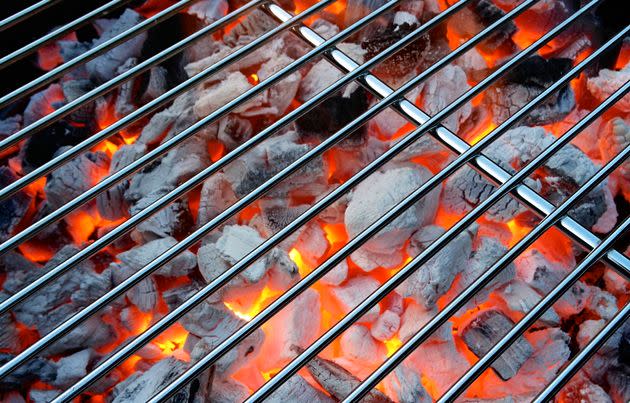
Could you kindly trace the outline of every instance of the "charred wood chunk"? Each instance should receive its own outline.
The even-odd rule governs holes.
[[[90,134],[88,130],[83,127],[76,127],[69,124],[62,120],[54,123],[48,127],[32,135],[25,143],[21,151],[22,170],[26,173],[30,172],[52,159],[59,149],[65,146],[73,146],[79,143],[86,138]]]
[[[17,226],[23,218],[27,211],[31,203],[32,199],[25,191],[20,191],[7,199],[0,202],[0,241],[4,241],[10,237],[14,232]],[[4,167],[0,167],[0,186],[2,189],[18,179],[11,169],[3,166]]]
[[[461,332],[464,341],[473,353],[479,357],[483,356],[514,326],[514,322],[497,310],[486,310],[478,314]],[[534,350],[527,340],[521,337],[509,347],[501,356],[493,362],[492,367],[495,371],[503,380],[507,380],[516,375],[519,369],[528,358],[533,354]]]
[[[502,122],[515,113],[527,103],[544,91],[549,86],[560,79],[572,67],[572,60],[563,58],[545,59],[539,56],[532,56],[524,61],[517,69],[513,69],[494,85],[487,90],[485,100],[490,105],[495,122]],[[539,125],[551,123],[558,121],[565,117],[575,106],[575,96],[570,86],[565,86],[541,102],[523,119],[523,123],[529,125]]]
[[[339,365],[331,361],[316,356],[308,362],[307,367],[308,371],[323,388],[335,398],[341,400],[350,394],[359,385],[361,381],[348,371]],[[368,403],[388,403],[392,402],[388,397],[378,390],[374,389],[364,397],[362,401]],[[291,348],[298,354],[301,354],[304,350],[296,345]]]

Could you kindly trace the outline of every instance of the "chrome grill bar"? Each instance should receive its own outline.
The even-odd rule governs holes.
[[[43,11],[57,3],[63,0],[42,0],[0,21],[0,33],[7,29]]]

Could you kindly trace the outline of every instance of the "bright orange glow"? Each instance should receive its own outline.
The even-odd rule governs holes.
[[[424,388],[427,392],[432,398],[437,400],[441,395],[441,394],[437,385],[434,381],[424,375],[421,375],[421,383]]]
[[[337,244],[345,244],[349,238],[343,223],[339,223],[335,224],[324,224],[323,228],[326,237],[328,241],[331,246]]]
[[[86,212],[79,210],[67,216],[65,220],[71,235],[75,244],[81,244],[87,241],[96,228],[98,222],[91,215]]]
[[[28,259],[33,262],[43,263],[48,261],[54,255],[54,251],[42,245],[39,245],[33,242],[25,242],[18,246],[19,251]]]
[[[108,140],[105,140],[93,147],[93,151],[100,151],[105,153],[111,158],[114,154],[119,148],[119,146]]]
[[[630,45],[626,45],[628,46],[622,46],[614,67],[616,70],[620,70],[630,63]]]
[[[45,196],[44,188],[46,184],[46,177],[41,177],[35,181],[25,187],[25,191],[34,197],[37,196],[44,198]]]
[[[257,203],[253,203],[244,208],[239,214],[239,223],[248,222],[261,211]]]
[[[509,221],[508,220],[507,225],[512,235],[509,246],[511,247],[517,243],[521,239],[530,231],[530,228],[523,226],[518,223],[516,219],[513,219]]]
[[[277,368],[267,371],[261,371],[261,374],[265,381],[267,381],[277,374],[281,369],[282,368]]]
[[[134,354],[126,360],[118,367],[123,373],[125,377],[129,376],[136,372],[136,366],[138,362],[142,360],[142,358],[138,355]]]
[[[477,143],[496,128],[497,126],[491,119],[486,125],[482,127],[482,129],[473,134],[473,136],[469,141],[471,145],[473,145]]]
[[[217,140],[210,140],[212,141],[208,141],[208,151],[210,158],[211,162],[215,162],[219,160],[224,154],[225,156],[225,147],[222,142],[221,142]]]
[[[248,310],[244,310],[237,306],[237,303],[229,302],[224,302],[224,305],[234,313],[238,317],[246,321],[249,321],[261,311],[264,309],[266,301],[281,294],[281,291],[275,291],[270,289],[269,287],[265,286],[250,308]]]
[[[295,248],[292,248],[289,252],[289,256],[291,259],[296,265],[302,278],[306,276],[310,271],[310,269],[305,263],[303,260],[302,256],[299,251]]]
[[[387,350],[387,357],[389,357],[395,352],[399,349],[402,344],[402,341],[396,336],[395,336],[390,339],[384,342],[385,346]]]
[[[249,83],[253,85],[257,85],[259,82],[259,78],[257,74],[253,73],[247,77]]]
[[[437,213],[435,223],[443,228],[447,229],[453,226],[461,217],[461,216],[447,212],[446,212],[442,206],[440,206]]]
[[[189,360],[189,355],[183,348],[189,333],[178,322],[159,335],[153,342],[162,352],[166,356],[174,356],[179,359],[187,361]]]

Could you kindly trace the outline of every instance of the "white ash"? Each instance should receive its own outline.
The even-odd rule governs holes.
[[[331,287],[331,294],[336,298],[339,303],[339,307],[343,313],[349,312],[353,309],[380,286],[380,283],[374,278],[367,276],[357,276],[337,287]],[[362,322],[371,322],[378,318],[379,310],[378,305],[374,305],[361,319]]]
[[[134,103],[137,91],[134,87],[136,86],[136,80],[132,79],[123,83],[118,89],[117,95],[114,104],[114,115],[117,120],[122,118],[137,109]],[[116,75],[120,75],[133,68],[138,64],[138,59],[134,57],[130,57],[124,63],[115,69]]]
[[[472,228],[462,232],[413,273],[399,288],[399,293],[404,297],[411,297],[426,308],[432,308],[436,304],[438,299],[448,291],[456,275],[464,270],[468,262],[472,247],[472,240],[475,235],[476,228]],[[408,254],[413,257],[419,254],[445,232],[440,226],[426,226],[411,237]]]
[[[377,365],[384,361],[386,357],[384,345],[372,337],[370,330],[366,326],[359,324],[354,324],[343,333],[340,339],[340,344],[345,358],[363,365]]]
[[[424,388],[422,384],[421,374],[413,367],[404,362],[399,365],[396,368],[389,376],[385,378],[384,384],[389,396],[401,403],[429,403],[433,401],[430,395]]]
[[[88,368],[90,361],[94,358],[95,354],[94,350],[90,349],[85,349],[62,358],[57,363],[57,373],[53,385],[64,389],[69,387],[82,378],[87,374]]]
[[[108,169],[109,159],[105,153],[99,152],[88,152],[76,157],[52,172],[48,177],[44,188],[48,204],[53,208],[56,209],[67,203],[76,197],[91,189],[95,182],[95,178],[102,176]],[[55,155],[57,156],[71,148],[70,146],[59,148]]]
[[[601,103],[608,98],[625,83],[630,80],[630,63],[619,71],[606,69],[601,69],[597,76],[587,78],[587,87],[590,93]],[[626,94],[623,98],[616,102],[615,107],[617,109],[624,113],[630,112],[630,95]]]
[[[171,237],[167,237],[154,240],[142,245],[132,248],[117,255],[117,258],[124,264],[128,266],[135,271],[140,270],[169,249],[177,244],[177,240]],[[196,256],[191,251],[186,250],[164,265],[155,273],[167,277],[175,277],[184,276],[190,274],[196,265]]]
[[[294,244],[296,249],[300,252],[300,255],[305,263],[309,266],[314,267],[318,264],[328,249],[329,246],[325,231],[323,229],[320,223],[316,221],[312,221],[307,223],[300,232]],[[335,281],[335,275],[327,279]],[[336,268],[330,272],[337,272]],[[347,272],[347,264],[346,266],[346,274]],[[337,275],[342,276],[338,272]],[[342,279],[337,285],[342,281]]]
[[[584,377],[579,374],[560,390],[557,397],[559,401],[593,403],[613,403],[611,397],[605,392],[603,388]]]
[[[206,223],[224,211],[228,207],[233,204],[238,200],[234,192],[230,183],[223,173],[218,173],[205,180],[201,189],[198,213],[197,221],[197,225],[200,226]],[[227,224],[236,224],[236,218],[233,217],[227,220]]]
[[[614,295],[596,286],[588,286],[590,293],[590,297],[587,302],[585,309],[603,319],[611,320],[617,312],[617,300]]]
[[[147,32],[142,32],[116,47],[86,63],[86,69],[90,75],[90,77],[98,82],[104,82],[113,78],[117,68],[123,64],[128,58],[141,56],[142,47],[148,36]],[[114,20],[97,20],[97,24],[104,28],[100,37],[92,42],[93,47],[97,46],[140,23],[143,19],[138,13],[131,9],[126,9],[118,19]]]
[[[146,103],[162,95],[167,91],[169,86],[167,80],[168,71],[164,67],[160,66],[155,66],[150,69],[149,74],[149,78],[146,89],[144,93],[141,98],[142,103]]]
[[[15,231],[27,212],[33,198],[24,191],[20,191],[12,196],[0,202],[0,241],[4,241],[10,238]],[[4,188],[19,179],[10,168],[3,166],[0,169],[0,186]]]
[[[373,174],[354,189],[344,217],[344,221],[348,235],[352,238],[356,236],[430,178],[431,174],[425,167],[415,165],[391,169],[383,172],[379,171]],[[439,190],[433,190],[399,216],[363,245],[361,249],[353,253],[353,261],[357,261],[356,256],[360,257],[362,250],[385,254],[400,249],[413,232],[433,221],[436,212],[439,194]],[[367,267],[361,267],[365,270],[371,270]]]
[[[610,268],[606,268],[604,274],[603,278],[605,286],[605,289],[611,292],[616,296],[619,297],[630,291],[630,282],[624,277],[620,274],[614,269]],[[628,250],[624,253],[628,254]]]
[[[401,317],[401,323],[398,332],[399,339],[404,342],[406,342],[430,321],[437,313],[437,307],[426,309],[413,300],[411,300],[405,304],[407,305]],[[440,327],[430,337],[428,342],[449,342],[452,338],[451,330],[452,324],[448,322]]]
[[[174,122],[183,116],[189,115],[192,107],[197,97],[197,91],[190,91],[178,97],[177,97],[169,107],[153,115],[147,124],[143,128],[138,139],[134,144],[144,144],[148,146],[159,144],[164,138],[169,131]]]
[[[359,386],[360,380],[348,371],[334,362],[316,356],[307,363],[307,370],[319,384],[336,399],[341,400],[350,394],[352,390]],[[388,403],[392,401],[380,391],[373,389],[364,397],[362,401],[368,403]],[[294,346],[294,350],[298,355],[304,351],[301,348]]]
[[[576,336],[576,340],[581,350],[606,326],[607,321],[603,319],[596,320],[588,319],[580,324],[578,332]]]
[[[188,208],[188,204],[186,199],[179,199],[169,204],[165,207],[154,213],[147,219],[135,227],[131,234],[131,238],[138,243],[149,242],[158,239],[172,237],[181,237],[187,235],[194,222],[192,215]],[[132,216],[139,213],[147,208],[167,193],[167,189],[159,189],[154,192],[149,194],[135,203],[129,210]]]
[[[23,126],[28,126],[50,113],[53,105],[61,102],[65,99],[61,85],[57,84],[52,84],[45,89],[36,93],[30,97],[28,104],[24,110],[23,115]]]
[[[467,79],[466,74],[462,68],[458,66],[448,65],[427,79],[423,86],[420,98],[421,102],[420,107],[428,114],[432,116],[436,114],[449,105],[470,88]],[[462,106],[458,108],[456,112],[449,115],[442,123],[446,127],[456,133],[459,131],[460,124],[468,118],[472,111],[471,103],[467,102]]]
[[[217,138],[223,143],[227,150],[233,150],[251,138],[254,134],[251,122],[234,114],[230,114],[219,121]]]
[[[599,150],[604,161],[609,161],[625,149],[630,143],[630,123],[627,121],[618,117],[614,117],[602,128],[599,140]],[[611,178],[616,179],[617,184],[615,194],[620,193],[628,200],[630,197],[630,162],[626,161],[611,174]]]
[[[259,206],[261,210],[260,214],[252,221],[260,232],[267,238],[290,224],[299,216],[308,209],[309,205],[292,205],[287,198],[264,198],[259,200]],[[293,243],[299,234],[295,233],[283,240],[282,245],[287,245]]]
[[[269,396],[265,401],[274,403],[295,402],[326,403],[332,403],[336,401],[311,385],[301,376],[296,374],[291,377]]]
[[[476,48],[472,48],[456,59],[454,63],[468,73],[470,71],[474,73],[486,70],[488,66],[485,60]]]
[[[325,38],[325,39],[329,39],[335,35],[339,32],[339,27],[333,23],[327,20],[323,19],[318,19],[310,25],[311,29],[312,29],[321,36]]]
[[[373,324],[370,330],[371,335],[376,339],[384,342],[392,338],[398,331],[400,327],[401,323],[401,319],[399,315],[390,310],[386,310],[382,312]]]
[[[234,47],[241,42],[249,42],[255,39],[276,26],[276,24],[270,16],[261,10],[257,9],[250,13],[223,38],[224,42],[229,45]]]
[[[194,112],[197,117],[204,117],[208,115],[237,97],[254,86],[248,81],[246,76],[240,72],[236,71],[230,73],[212,86],[203,90],[200,94],[198,99],[195,103],[194,108]],[[242,112],[246,106],[241,106],[234,109],[234,113]]]
[[[463,340],[473,353],[479,357],[483,356],[513,327],[514,323],[500,312],[496,310],[488,310],[477,313],[472,320],[459,331]],[[510,346],[505,352],[494,361],[492,367],[499,376],[504,380],[512,378],[523,364],[534,352],[531,345],[522,336],[517,341]]]
[[[154,395],[169,384],[187,368],[187,364],[172,357],[168,357],[160,361],[154,365],[147,371],[141,374],[137,373],[131,376],[116,386],[112,394],[114,403],[146,402]],[[177,393],[174,399],[181,398],[185,391]]]
[[[36,403],[49,403],[63,391],[57,389],[47,390],[35,389],[31,389],[28,396],[29,398],[29,402]]]
[[[348,275],[348,264],[346,258],[342,262],[337,265],[319,280],[324,284],[332,286],[337,286],[343,283],[347,279]]]
[[[195,3],[188,8],[186,12],[196,17],[200,20],[207,24],[211,23],[226,15],[228,10],[228,3],[224,0],[202,0],[202,1]]]
[[[214,403],[229,403],[238,402],[246,400],[250,393],[246,386],[230,377],[221,377],[215,376],[212,385],[210,397],[210,401]]]
[[[496,293],[497,297],[501,299],[512,312],[518,312],[524,315],[531,311],[542,298],[542,296],[525,282],[518,280],[514,280],[497,290]],[[553,307],[544,312],[538,321],[548,326],[560,326],[560,318]]]

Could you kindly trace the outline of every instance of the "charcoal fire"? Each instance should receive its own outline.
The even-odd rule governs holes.
[[[630,39],[622,37],[568,80],[565,76],[624,28],[606,8],[617,7],[612,0],[603,1],[533,52],[521,52],[587,5],[567,0],[534,1],[521,13],[515,0],[421,1],[347,0],[283,0],[274,5],[231,0],[129,1],[37,47],[20,60],[0,62],[8,86],[13,80],[24,91],[0,96],[0,402],[82,401],[127,403],[148,401],[204,364],[204,368],[168,397],[173,401],[240,403],[283,377],[265,399],[274,402],[335,402],[344,400],[420,335],[421,343],[365,391],[362,402],[437,402],[568,276],[594,247],[627,219],[630,212],[630,162],[623,161],[568,209],[568,215],[506,261],[502,258],[542,221],[541,212],[559,208],[630,145],[630,95],[618,93],[630,81]],[[596,262],[475,378],[458,399],[463,402],[532,402],[630,301],[627,235],[610,244],[613,252]],[[556,402],[630,402],[630,325],[623,323],[556,395]],[[499,189],[499,177],[516,174],[584,119],[591,119],[575,138],[544,161],[511,194],[499,200],[469,226],[450,230]],[[35,40],[18,28],[29,22],[0,19],[4,55]],[[385,161],[379,159],[417,129],[419,110],[433,117],[457,102],[458,106]],[[316,102],[312,100],[358,66],[390,50],[391,56]],[[461,52],[375,114],[384,97],[453,53]],[[41,35],[60,27],[73,0],[63,0],[51,6],[50,21],[42,21]],[[449,164],[496,129],[500,135],[456,169]],[[375,228],[374,223],[420,189],[424,192],[409,208]],[[516,122],[504,123],[559,80],[567,80]],[[287,365],[314,346],[319,347],[296,372],[286,373]],[[477,291],[437,323],[440,313],[473,286]],[[309,14],[290,28],[278,29],[283,13]],[[504,269],[482,286],[475,281],[499,262]],[[28,348],[46,337],[52,340],[30,357]],[[304,56],[331,37],[334,43],[314,56]],[[507,20],[481,39],[477,34],[500,19]],[[488,83],[487,79],[521,56],[522,60]],[[23,85],[47,73],[34,92]],[[377,294],[378,301],[359,312],[355,309]],[[90,312],[65,333],[57,330]],[[335,326],[348,315],[357,315],[341,329]],[[292,297],[271,310],[270,304],[288,295]],[[128,358],[113,363],[118,351]],[[94,142],[114,124],[117,129]],[[281,126],[265,131],[289,114]],[[154,337],[130,344],[146,333]],[[348,134],[333,142],[340,129]],[[477,41],[465,52],[458,47]],[[408,46],[392,51],[404,39]],[[439,183],[433,178],[449,170]]]

